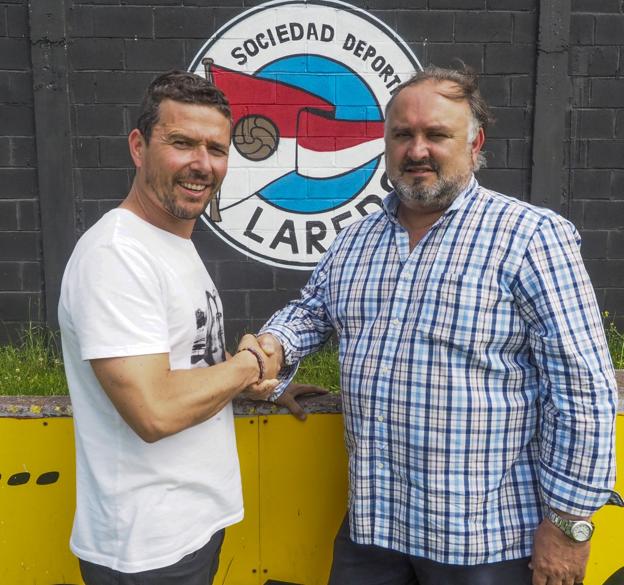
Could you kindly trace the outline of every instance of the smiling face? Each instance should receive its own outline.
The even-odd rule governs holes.
[[[144,219],[163,229],[185,235],[191,231],[195,221],[205,210],[212,197],[217,193],[226,174],[231,130],[230,121],[213,106],[182,103],[167,99],[160,103],[158,121],[154,126],[148,144],[137,128],[129,136],[130,151],[136,167],[136,174],[132,192],[141,208]]]
[[[386,167],[388,178],[403,203],[409,206],[416,204],[424,209],[443,209],[449,206],[468,183],[484,140],[483,130],[474,131],[476,124],[466,100],[454,100],[444,96],[456,94],[454,82],[428,80],[404,89],[397,95],[388,113],[385,125]]]

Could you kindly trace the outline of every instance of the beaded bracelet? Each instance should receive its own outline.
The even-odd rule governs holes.
[[[238,352],[244,351],[248,351],[252,353],[255,357],[258,363],[259,371],[259,375],[258,382],[261,382],[263,380],[265,372],[265,366],[264,361],[262,357],[258,351],[249,347],[245,347],[247,348],[243,348]]]

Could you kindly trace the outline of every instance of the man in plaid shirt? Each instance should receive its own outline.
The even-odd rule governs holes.
[[[342,231],[314,271],[300,298],[272,317],[262,331],[261,345],[293,369],[301,357],[318,349],[334,331],[339,335],[343,406],[350,479],[349,512],[336,538],[330,585],[473,585],[498,584],[569,585],[583,581],[593,529],[591,515],[607,502],[619,500],[613,491],[616,385],[595,296],[580,255],[578,234],[572,224],[552,212],[482,188],[472,173],[480,167],[489,113],[470,72],[428,68],[401,86],[387,105],[385,128],[387,174],[394,188],[379,211]]]

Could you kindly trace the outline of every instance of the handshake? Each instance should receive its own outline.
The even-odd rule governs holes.
[[[259,374],[257,381],[246,388],[245,392],[247,397],[253,399],[266,399],[271,395],[279,383],[277,377],[279,372],[283,365],[284,358],[282,345],[272,334],[265,334],[257,337],[250,334],[245,334],[241,339],[237,349],[237,353],[246,352],[253,355],[257,361]]]
[[[277,376],[283,365],[284,357],[282,345],[272,334],[266,334],[256,337],[248,333],[241,340],[237,349],[237,354],[243,352],[253,356],[258,360],[259,379],[245,389],[243,396],[253,400],[265,400],[270,397],[279,383]],[[302,421],[306,419],[306,413],[297,400],[299,396],[327,394],[327,390],[314,385],[306,384],[290,383],[285,390],[276,401],[277,404],[286,408],[298,419]]]

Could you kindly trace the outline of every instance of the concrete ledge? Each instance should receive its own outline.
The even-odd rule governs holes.
[[[0,418],[36,418],[69,417],[73,415],[71,403],[68,396],[0,396]],[[304,397],[299,399],[306,412],[313,414],[327,413],[332,414],[342,413],[340,394],[329,394],[328,395]],[[234,411],[236,416],[246,416],[280,414],[288,414],[288,410],[268,402],[260,402],[242,399],[236,399],[234,403]],[[616,370],[616,376],[619,392],[618,412],[624,415],[624,370]]]

